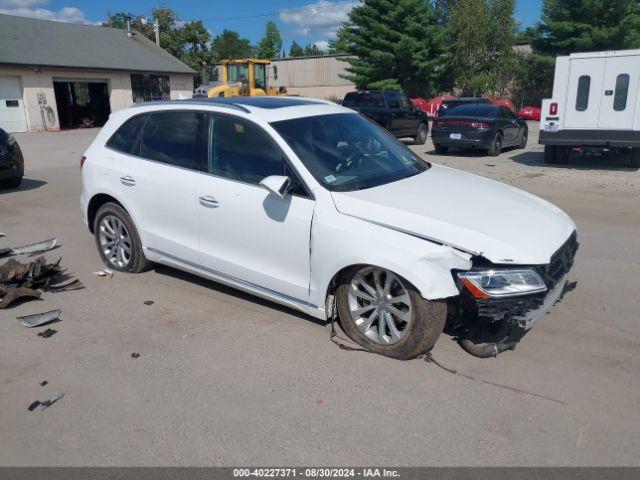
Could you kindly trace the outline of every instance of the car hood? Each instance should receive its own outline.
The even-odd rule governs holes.
[[[568,238],[575,229],[575,224],[563,211],[551,204],[529,193],[483,177],[434,164],[430,169],[418,175],[377,187],[353,192],[331,192],[338,212],[449,246],[477,255],[481,255],[492,262],[502,264],[548,264],[551,256]]]

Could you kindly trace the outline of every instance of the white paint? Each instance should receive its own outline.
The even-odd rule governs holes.
[[[19,77],[15,76],[0,76],[0,127],[9,133],[24,132],[27,130],[26,114],[22,94],[22,90]]]

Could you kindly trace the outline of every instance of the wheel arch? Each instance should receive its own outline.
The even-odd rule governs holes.
[[[95,217],[98,211],[101,207],[107,203],[114,203],[118,205],[126,211],[130,216],[131,214],[121,201],[111,195],[104,193],[100,193],[93,196],[90,200],[87,207],[87,213],[88,227],[91,233],[95,233],[94,228]]]

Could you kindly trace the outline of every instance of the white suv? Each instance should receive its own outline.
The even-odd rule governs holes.
[[[160,102],[139,105],[114,113],[83,157],[81,209],[104,262],[113,269],[136,273],[150,268],[153,262],[170,265],[267,298],[325,320],[337,314],[347,335],[369,350],[400,359],[414,358],[432,348],[448,320],[470,352],[484,357],[509,347],[560,297],[577,248],[574,222],[558,208],[523,191],[477,176],[426,162],[381,128],[352,111],[329,102],[300,98],[252,97],[228,99]]]

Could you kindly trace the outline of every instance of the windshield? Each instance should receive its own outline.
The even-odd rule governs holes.
[[[266,64],[253,64],[254,72],[254,76],[255,88],[266,89]]]
[[[418,157],[414,153],[378,126],[356,114],[333,114],[294,119],[272,123],[273,128],[279,133],[294,151],[317,181],[332,191],[351,191],[375,187],[409,177],[425,171],[431,165]]]
[[[240,64],[228,64],[227,68],[228,70],[228,76],[227,81],[231,83],[244,82],[248,81],[249,75],[249,69],[247,63]]]
[[[451,106],[439,115],[440,117],[451,116],[482,117],[494,117],[497,113],[498,107],[490,105],[473,104],[475,105],[469,105]]]

